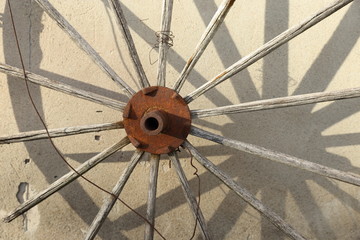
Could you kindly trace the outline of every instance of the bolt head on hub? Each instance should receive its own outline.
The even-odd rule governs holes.
[[[184,142],[190,131],[191,123],[191,115],[188,106],[181,96],[175,91],[169,88],[156,86],[145,88],[135,94],[130,100],[125,108],[123,115],[124,127],[132,144],[138,149],[155,154],[165,154],[173,151],[179,147]]]

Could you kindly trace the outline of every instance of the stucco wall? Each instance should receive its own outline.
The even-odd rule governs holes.
[[[278,97],[359,87],[360,35],[360,5],[358,0],[328,18],[190,104],[190,109],[200,109]],[[246,188],[309,239],[360,239],[360,190],[354,186],[227,148],[190,136],[189,140],[206,156],[241,185]],[[360,129],[359,98],[304,106],[207,118],[192,121],[195,125],[224,136],[265,147],[344,171],[360,174]],[[244,1],[237,0],[226,19],[186,82],[180,94],[184,96],[269,40],[332,2],[328,0],[312,0]],[[69,38],[34,1],[12,0],[16,25],[27,70],[93,92],[125,102],[127,98],[120,90]],[[82,239],[87,229],[107,195],[82,180],[78,180],[10,223],[0,223],[0,239]],[[69,171],[47,140],[0,145],[0,213],[1,217]],[[201,183],[201,208],[214,239],[286,239],[285,235],[198,164]],[[67,1],[50,1],[130,86],[137,89],[137,79],[123,39],[107,1]],[[172,28],[175,45],[169,50],[166,82],[172,86],[221,1],[210,0],[204,1],[174,0]],[[120,121],[121,112],[31,84],[31,92],[49,128],[54,128]],[[156,228],[168,239],[189,239],[193,230],[194,221],[173,168],[169,168],[168,156],[162,156],[159,170]],[[155,32],[160,30],[161,1],[126,0],[121,3],[146,73],[152,84],[156,83],[157,65],[157,53]],[[0,73],[0,136],[38,129],[42,126],[29,101],[24,82]],[[54,139],[55,143],[74,167],[78,165],[125,136],[124,130],[108,131]],[[102,228],[97,239],[142,239],[145,223],[118,202]],[[131,157],[134,148],[128,145],[124,150],[107,159],[84,176],[109,190],[113,187]],[[145,158],[136,168],[120,197],[141,214],[145,214],[149,171],[149,164]],[[0,4],[1,20],[0,61],[15,66],[20,66],[6,2],[2,0]],[[180,158],[194,193],[198,191],[187,151],[181,151]]]

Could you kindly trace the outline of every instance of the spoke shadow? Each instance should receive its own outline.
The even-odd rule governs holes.
[[[288,109],[275,110],[273,113],[269,112],[243,114],[239,116],[229,116],[236,125],[223,126],[222,135],[241,140],[284,152],[325,165],[346,171],[359,172],[346,158],[327,153],[321,146],[323,139],[321,132],[326,126],[320,124],[330,121],[331,125],[351,114],[358,112],[358,100],[348,100],[331,104],[338,107],[324,115],[310,112],[314,106],[307,106]],[[309,180],[313,181],[323,186],[345,205],[359,212],[359,208],[352,204],[359,202],[337,186],[332,184],[331,180],[271,162],[261,161],[255,165],[253,160],[247,167],[237,165],[237,160],[230,158],[227,160],[234,164],[232,168],[241,170],[234,175],[242,177],[240,183],[245,185],[253,192],[258,192],[262,194],[262,200],[270,206],[282,217],[286,217],[285,207],[286,191],[296,197],[301,213],[309,223],[309,232],[319,239],[335,239],[337,235],[332,228],[333,224],[329,222],[320,210],[319,206],[308,186],[302,183]],[[324,72],[325,77],[321,78],[323,89],[330,83],[336,72],[341,66],[344,59],[357,41],[359,35],[357,31],[352,31],[354,22],[358,22],[358,5],[354,4],[348,11],[335,31],[333,36],[325,46],[302,82],[311,79],[317,79]],[[288,71],[288,48],[286,44],[264,59],[263,76],[263,86],[262,99],[288,95],[289,80]],[[285,0],[280,9],[278,4],[267,2],[265,41],[270,39],[287,28],[287,21],[280,21],[279,17],[287,18],[287,5]],[[241,82],[236,75],[231,80],[238,98],[244,102],[259,99],[259,94],[255,91],[248,73],[244,71],[241,75]],[[221,31],[221,37],[214,39],[215,48],[225,67],[239,59],[241,54],[234,50],[231,55],[223,54],[223,48],[233,46],[225,26]],[[228,219],[235,219],[225,227],[221,222],[220,211],[215,212],[208,224],[216,229],[216,239],[224,239],[242,213],[241,209],[238,213],[231,212]],[[211,15],[216,9],[215,4],[207,2],[195,2],[205,23],[209,22]],[[148,36],[152,36],[154,32],[141,23],[137,22],[132,22],[131,28],[147,42],[151,42]],[[213,103],[218,106],[229,104],[229,100],[215,89],[213,89],[204,95]],[[262,239],[268,239],[270,235],[277,239],[283,238],[266,219],[262,219]],[[169,62],[179,73],[185,63],[175,52],[170,52]],[[189,77],[189,82],[197,88],[207,81],[198,72],[194,71]],[[302,83],[294,93],[306,93],[320,90],[309,85],[306,87]],[[327,57],[330,55],[340,55],[339,59],[331,64],[331,70],[327,69]],[[256,169],[264,175],[259,177],[252,175],[245,179],[247,172]],[[225,199],[219,208],[225,209],[231,200]],[[300,122],[306,127],[300,130],[296,125],[299,119],[304,119]],[[171,59],[175,59],[182,64],[173,64]],[[202,9],[213,7],[212,11],[202,11]],[[348,145],[355,145],[358,141],[353,142],[347,141]],[[335,48],[331,45],[336,41],[339,46]],[[280,187],[282,194],[274,191]],[[126,13],[131,16],[131,12],[127,8]],[[344,42],[348,43],[345,47],[340,46]],[[315,147],[315,143],[320,145],[320,149]],[[266,119],[274,120],[269,123]],[[270,184],[269,179],[274,179]],[[231,129],[237,129],[236,133]],[[202,152],[206,155],[210,152]],[[252,183],[256,179],[257,184]],[[318,220],[314,225],[314,219]],[[350,22],[352,26],[349,31]],[[347,109],[342,107],[348,105]]]
[[[354,99],[333,103],[319,111],[313,112],[313,105],[259,112],[247,113],[229,116],[233,124],[214,123],[205,119],[194,121],[196,123],[220,130],[222,135],[228,137],[283,152],[321,164],[342,170],[360,174],[360,169],[353,166],[347,158],[326,152],[328,146],[346,146],[359,145],[359,133],[334,136],[323,136],[321,132],[360,110],[359,100]],[[290,222],[300,232],[318,239],[336,239],[338,235],[333,228],[336,220],[330,219],[325,215],[315,196],[307,183],[311,182],[320,186],[342,204],[360,214],[359,200],[339,187],[335,181],[247,154],[241,153],[218,146],[209,145],[198,149],[206,156],[218,156],[225,152],[231,156],[217,165],[242,185],[261,198],[263,202],[282,217],[287,219],[286,202],[290,195],[306,223]],[[317,58],[306,73],[293,95],[325,90],[358,40],[360,33],[358,26],[360,5],[357,1],[349,9]],[[264,58],[262,94],[258,92],[247,69],[230,79],[238,101],[243,102],[288,95],[289,81],[288,64],[290,60],[288,46],[286,45]],[[28,11],[31,1],[27,0],[25,4],[17,3],[15,9],[26,14],[16,14],[16,21],[19,29],[25,30],[20,33],[22,41],[27,43],[31,40],[31,52],[27,51],[29,46],[23,46],[26,61],[31,58],[31,70],[52,79],[62,81],[80,88],[122,101],[127,99],[124,95],[40,69],[40,64],[43,59],[39,39],[42,27],[41,18],[43,13],[36,3],[32,3],[31,12]],[[232,232],[242,232],[244,236],[253,234],[252,229],[237,224],[244,214],[262,227],[257,239],[285,239],[284,235],[269,223],[267,219],[247,214],[247,205],[230,191],[223,199],[219,201],[219,205],[207,221],[215,239],[237,238]],[[14,114],[20,132],[41,129],[42,125],[31,109],[23,82],[14,81],[8,76],[8,82]],[[55,152],[46,141],[24,142],[29,155],[49,183],[54,182],[54,177],[68,172],[68,168],[58,159],[54,159],[52,164],[47,163],[49,158],[57,158]],[[76,181],[68,187],[60,191],[61,196],[86,224],[90,225],[99,209],[80,183]],[[289,2],[285,0],[281,0],[281,4],[267,1],[265,5],[265,42],[288,27]],[[217,55],[225,68],[242,57],[227,27],[226,20],[213,41]],[[100,239],[126,238],[120,230],[132,230],[145,223],[132,213],[127,213],[114,220],[107,219],[99,233]],[[161,216],[186,203],[181,188],[177,187],[157,197],[157,216]],[[15,47],[11,32],[11,25],[6,21],[3,26],[6,63],[19,67],[19,61],[13,50]],[[141,21],[128,21],[130,28],[151,46],[154,42],[156,30],[151,29]],[[218,6],[213,1],[193,1],[204,24],[208,23]],[[223,185],[207,171],[200,176],[203,183],[201,190],[202,196]],[[217,106],[230,105],[232,101],[215,88],[205,94],[206,99]],[[179,74],[186,62],[179,53],[170,48],[168,62]],[[200,72],[193,70],[187,83],[197,88],[209,80],[204,78]],[[131,152],[126,151],[108,159],[103,163],[126,162],[131,156]],[[32,94],[38,107],[44,116],[40,90],[37,86],[32,86]],[[67,154],[67,156],[81,163],[90,157],[92,153]],[[130,9],[123,5],[124,13],[128,19],[138,19]],[[197,180],[192,178],[189,182],[192,189],[197,189]],[[143,214],[146,210],[145,204],[134,210]],[[7,7],[2,18],[9,19]],[[31,19],[31,34],[29,35],[29,19]],[[231,54],[224,49],[231,48]],[[36,149],[41,149],[41,157]]]
[[[39,39],[43,26],[41,22],[43,11],[34,1],[27,0],[25,1],[12,1],[18,36],[21,41],[21,48],[26,68],[43,75],[48,78],[66,82],[80,88],[81,88],[121,100],[128,99],[119,94],[115,94],[104,89],[100,88],[52,73],[40,69],[40,65],[43,57]],[[69,171],[69,169],[57,154],[48,141],[23,142],[23,144],[28,151],[28,156],[43,174],[47,182],[51,183],[55,181],[57,177],[61,176]],[[18,126],[19,132],[23,132],[40,129],[44,127],[35,113],[27,95],[25,85],[23,81],[19,81],[8,75],[8,83],[14,115]],[[62,197],[77,214],[87,225],[91,224],[99,209],[89,195],[78,181],[74,181],[70,186],[59,191]],[[6,20],[3,25],[4,49],[5,63],[21,68],[15,45],[9,13],[8,6],[6,5],[3,16]],[[42,116],[44,116],[43,107],[43,102],[41,96],[40,88],[35,85],[31,85],[31,92],[35,103]],[[51,228],[52,235],[63,236],[62,228]],[[75,223],[67,222],[63,222],[62,227],[72,226]],[[122,239],[128,239],[120,233],[117,234]],[[100,234],[102,238],[107,239],[108,235]],[[17,180],[21,183],[21,178]],[[44,223],[41,225],[45,228]],[[39,148],[41,153],[39,155]]]

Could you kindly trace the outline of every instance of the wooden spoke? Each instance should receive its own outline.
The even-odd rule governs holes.
[[[238,184],[229,176],[223,172],[219,169],[211,162],[206,158],[199,153],[196,148],[191,145],[187,140],[184,144],[200,164],[204,166],[204,167],[218,178],[244,200],[257,210],[271,222],[271,223],[293,239],[300,240],[304,240],[305,238],[295,231],[292,226],[287,223],[279,216],[274,212],[267,207],[259,200],[252,194],[247,190]]]
[[[117,21],[123,34],[129,50],[131,58],[139,78],[139,81],[141,88],[149,87],[150,85],[145,73],[137,52],[135,45],[126,20],[121,7],[120,2],[119,0],[110,0],[109,2],[117,18]]]
[[[191,111],[192,118],[201,118],[221,115],[238,113],[255,111],[271,109],[287,107],[297,106],[316,103],[322,102],[353,98],[360,97],[360,88],[350,88],[350,89],[328,92],[322,92],[291,96],[262,100],[239,104],[220,107],[209,109],[199,110],[195,110]]]
[[[103,204],[88,230],[87,234],[85,238],[87,240],[91,240],[95,238],[97,233],[113,207],[117,200],[126,183],[134,169],[144,152],[136,150],[133,155],[128,166],[127,167],[123,172],[119,180],[113,189],[112,192],[117,198],[113,197],[115,196],[109,195],[108,197]]]
[[[98,124],[82,126],[70,127],[54,129],[48,129],[49,133],[52,138],[81,134],[93,132],[96,132],[123,128],[123,122],[118,122],[116,123],[112,123]],[[0,137],[0,144],[5,144],[19,142],[36,140],[43,139],[47,139],[48,137],[46,130],[38,130],[36,131],[32,131],[20,133],[10,136]]]
[[[169,47],[168,42],[170,37],[171,39],[170,29],[172,16],[173,0],[163,0],[162,12],[161,29],[160,33],[159,34],[159,51],[158,66],[157,85],[161,86],[165,86],[166,68],[166,62],[167,54]]]
[[[28,81],[41,86],[51,89],[73,96],[93,102],[118,110],[123,110],[126,104],[94,93],[88,92],[66,84],[58,81],[52,80],[47,78],[27,71],[26,74],[28,78]],[[18,79],[24,80],[23,70],[6,64],[0,63],[0,71],[8,75],[14,76]]]
[[[244,57],[225,70],[210,81],[204,84],[191,93],[185,97],[185,101],[189,103],[198,97],[214,87],[220,83],[241,71],[273,51],[279,47],[321,21],[335,12],[353,1],[354,0],[336,0],[336,1],[322,10],[311,16],[304,21],[297,25],[285,31],[265,44],[264,45],[248,55]]]
[[[205,31],[201,37],[199,43],[198,43],[194,52],[187,62],[175,84],[173,89],[178,92],[180,91],[186,79],[193,68],[210,42],[217,31],[219,26],[220,26],[233,4],[234,4],[235,0],[224,0],[220,5],[218,9],[212,18]]]
[[[92,59],[106,74],[110,76],[110,78],[118,84],[126,95],[130,97],[136,92],[122,80],[114,71],[104,60],[74,28],[50,3],[48,0],[36,0],[36,1],[50,17],[54,19],[60,27],[62,29],[70,36],[73,41],[77,43],[79,47],[87,53]]]
[[[9,222],[13,220],[17,217],[24,213],[44,200],[64,187],[95,166],[103,160],[109,156],[113,154],[122,148],[130,143],[129,139],[126,137],[121,140],[121,141],[106,149],[100,153],[93,157],[88,160],[76,168],[76,172],[72,171],[63,176],[59,179],[53,183],[46,189],[37,194],[33,197],[22,204],[4,218],[4,222]]]
[[[210,239],[209,231],[208,231],[205,220],[200,208],[197,203],[196,199],[192,193],[189,184],[181,166],[176,152],[173,152],[168,154],[169,157],[176,171],[178,176],[187,201],[189,203],[190,209],[191,209],[195,219],[195,221],[197,221],[200,226],[203,238],[207,240]]]
[[[232,148],[265,158],[271,160],[285,164],[302,169],[324,176],[358,186],[360,186],[360,176],[354,174],[341,171],[312,162],[285,154],[254,145],[245,143],[227,138],[217,135],[195,127],[192,127],[191,132],[192,135],[200,137]]]
[[[151,168],[150,171],[150,176],[149,187],[147,205],[147,209],[146,216],[147,220],[153,225],[151,225],[147,223],[145,225],[145,231],[144,240],[153,240],[154,234],[154,230],[153,226],[155,225],[155,212],[156,198],[157,184],[158,174],[160,155],[151,154],[150,159]]]

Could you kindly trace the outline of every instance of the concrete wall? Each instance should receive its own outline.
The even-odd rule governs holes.
[[[359,87],[360,36],[360,1],[349,5],[274,52],[190,104],[191,109],[207,108],[276,97]],[[193,137],[188,138],[207,157],[276,212],[308,239],[360,239],[360,192],[357,187],[233,150]],[[194,124],[221,135],[286,153],[344,171],[360,174],[360,113],[360,101],[356,99],[275,110],[256,112],[194,120]],[[241,1],[237,0],[224,23],[190,76],[181,93],[185,95],[283,31],[332,2],[331,0],[303,0]],[[119,89],[68,37],[33,1],[12,0],[16,24],[27,70],[112,98],[126,102],[127,98]],[[0,239],[81,239],[107,195],[82,180],[73,183],[9,224],[0,223]],[[47,140],[0,145],[0,213],[1,217],[69,171]],[[197,164],[201,180],[201,206],[214,239],[286,239],[285,235],[209,173]],[[126,46],[107,1],[67,1],[50,1],[128,84],[137,89],[136,75],[131,63]],[[172,26],[174,44],[169,53],[167,83],[172,86],[221,0],[175,0]],[[54,128],[120,121],[121,113],[112,109],[32,85],[30,91],[49,128]],[[167,239],[189,239],[194,228],[194,221],[184,197],[174,170],[170,168],[167,157],[163,156],[160,164],[156,227]],[[152,84],[156,82],[157,63],[151,64],[157,57],[155,32],[160,30],[161,1],[125,0],[122,4],[146,73]],[[30,103],[23,80],[0,74],[0,136],[43,128]],[[78,165],[126,135],[122,129],[55,139],[55,143],[74,167]],[[118,202],[101,229],[97,239],[142,239],[144,222]],[[112,189],[130,158],[134,148],[130,145],[93,169],[85,176],[107,189]],[[148,181],[149,163],[144,159],[132,175],[121,196],[129,204],[141,214],[145,213]],[[6,1],[0,0],[1,23],[0,61],[20,67]],[[186,150],[179,154],[192,188],[197,193],[197,182]]]

